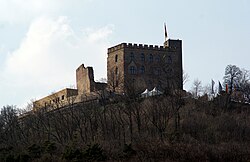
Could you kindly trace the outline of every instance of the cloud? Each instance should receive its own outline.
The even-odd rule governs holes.
[[[25,37],[20,44],[19,48],[9,54],[6,60],[2,77],[5,83],[5,89],[16,89],[15,95],[23,95],[30,98],[30,99],[36,97],[40,94],[46,95],[51,92],[70,85],[75,84],[75,71],[78,66],[83,63],[87,66],[93,66],[95,74],[95,80],[106,76],[106,53],[107,49],[110,45],[108,39],[112,33],[114,26],[110,25],[105,26],[98,29],[83,29],[81,32],[73,29],[68,18],[62,16],[55,19],[45,17],[41,17],[33,21]]]
[[[90,42],[97,42],[98,40],[102,40],[106,38],[108,38],[106,37],[112,33],[113,25],[109,25],[109,26],[104,27],[100,29],[95,32],[94,31],[94,30],[90,28],[82,30],[84,31],[82,32],[86,34],[88,38],[87,40]]]
[[[77,9],[75,8],[79,7],[88,2],[90,2],[93,0],[51,0],[0,0],[0,22],[18,23],[23,22],[28,22],[33,19],[39,16],[44,15],[57,15],[62,11],[68,10],[69,8]]]

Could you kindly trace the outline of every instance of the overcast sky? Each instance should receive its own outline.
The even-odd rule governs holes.
[[[167,22],[168,34],[171,39],[183,39],[183,68],[189,75],[189,82],[185,85],[185,89],[189,90],[194,79],[198,78],[205,85],[210,83],[213,78],[216,82],[222,79],[226,65],[231,64],[250,70],[250,0],[174,0],[68,0],[0,0],[0,107],[7,105],[16,105],[22,108],[30,101],[40,98],[66,87],[75,87],[75,71],[78,66],[83,63],[87,66],[94,66],[95,80],[106,77],[106,66],[107,48],[123,42],[162,45],[164,40],[164,34],[163,23]]]

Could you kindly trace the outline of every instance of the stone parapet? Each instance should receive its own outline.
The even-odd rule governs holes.
[[[129,43],[122,43],[120,44],[119,44],[115,46],[108,48],[108,53],[109,53],[122,49],[126,48],[137,49],[155,50],[159,50],[163,51],[167,49],[162,46],[155,45],[139,44],[133,43],[135,44]]]

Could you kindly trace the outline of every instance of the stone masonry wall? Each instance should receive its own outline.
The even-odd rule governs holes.
[[[107,69],[108,75],[108,87],[116,91],[120,90],[124,92],[133,90],[131,91],[141,92],[147,88],[151,89],[155,87],[164,90],[169,87],[176,89],[182,89],[182,49],[181,40],[169,40],[164,43],[164,46],[159,46],[125,43],[123,43],[108,49]],[[118,79],[119,84],[115,84]],[[116,69],[118,69],[118,74],[116,73]]]
[[[92,67],[86,67],[85,69],[84,64],[83,64],[77,68],[76,73],[76,78],[78,93],[80,94],[89,93],[93,91],[94,91],[95,84],[94,80],[93,69]]]

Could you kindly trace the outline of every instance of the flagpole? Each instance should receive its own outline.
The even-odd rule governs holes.
[[[166,23],[164,23],[164,28],[165,36],[165,40],[166,42],[168,37],[167,32]]]

